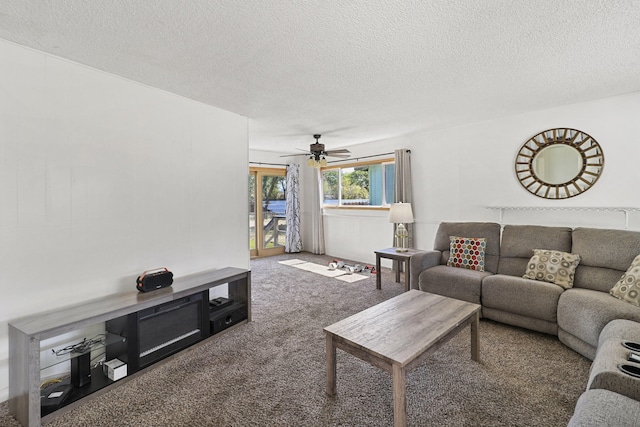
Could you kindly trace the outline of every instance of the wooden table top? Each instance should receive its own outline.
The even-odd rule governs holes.
[[[445,337],[461,323],[480,310],[480,305],[417,290],[412,290],[383,302],[324,328],[325,333],[337,336],[390,363],[405,366],[422,354],[433,345]]]
[[[410,258],[413,255],[419,253],[424,252],[424,250],[410,248],[403,252],[396,251],[396,248],[385,248],[387,249],[376,250],[373,252],[384,257],[400,259]]]

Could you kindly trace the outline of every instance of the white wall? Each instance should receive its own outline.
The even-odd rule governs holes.
[[[246,118],[168,93],[13,44],[0,41],[0,243],[0,400],[8,399],[8,321],[15,318],[133,289],[136,277],[144,270],[166,265],[178,276],[202,270],[227,266],[249,268],[247,214],[248,126]]]
[[[431,249],[438,224],[442,221],[499,221],[499,211],[487,209],[488,206],[585,207],[640,207],[640,194],[635,190],[640,180],[640,169],[637,165],[640,154],[640,145],[637,140],[640,133],[640,93],[632,94],[550,109],[437,131],[416,133],[388,140],[374,142],[350,148],[354,157],[389,152],[397,148],[406,148],[412,151],[413,208],[415,220],[416,248]],[[515,156],[523,143],[538,132],[554,127],[567,127],[579,129],[589,134],[598,141],[604,151],[605,163],[603,174],[594,187],[579,196],[565,200],[546,200],[535,196],[526,191],[517,180],[514,169]],[[327,254],[370,263],[375,260],[373,250],[391,246],[392,227],[387,220],[388,216],[377,211],[345,211],[325,210],[325,234]],[[625,228],[625,214],[618,212],[566,211],[538,211],[509,211],[504,214],[503,223],[577,226],[611,228]],[[640,211],[629,215],[629,229],[640,230]]]

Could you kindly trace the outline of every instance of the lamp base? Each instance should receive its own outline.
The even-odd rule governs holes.
[[[408,252],[408,233],[403,223],[399,223],[396,228],[395,241],[398,246],[395,248],[396,252]]]

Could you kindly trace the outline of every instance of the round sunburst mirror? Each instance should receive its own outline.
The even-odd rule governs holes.
[[[604,155],[598,142],[586,133],[575,129],[565,128],[556,128],[546,130],[537,134],[525,142],[517,154],[515,166],[516,175],[519,181],[526,190],[538,197],[549,199],[565,199],[581,194],[593,186],[600,176],[604,166]]]

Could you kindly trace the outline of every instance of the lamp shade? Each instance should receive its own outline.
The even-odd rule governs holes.
[[[413,223],[414,221],[411,205],[410,203],[395,203],[391,205],[389,213],[389,223]]]

